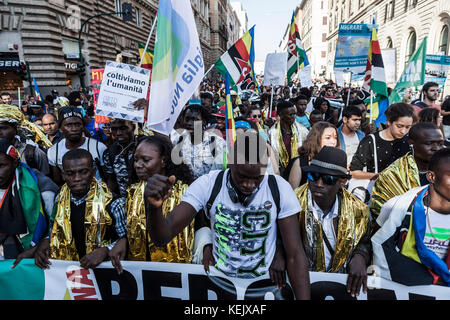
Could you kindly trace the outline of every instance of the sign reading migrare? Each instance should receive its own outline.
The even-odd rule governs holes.
[[[442,89],[444,87],[447,79],[448,72],[450,69],[450,56],[434,55],[426,55],[425,82],[437,82]]]
[[[97,103],[96,108],[96,114],[98,115],[140,122],[144,122],[144,109],[134,104],[137,100],[147,98],[150,76],[150,70],[116,62],[107,61],[104,71]]]
[[[44,271],[37,267],[32,259],[23,259],[15,269],[10,268],[14,260],[0,261],[0,300],[18,299],[73,300],[151,300],[169,299],[186,300],[293,300],[294,295],[289,283],[282,289],[275,287],[268,275],[252,279],[244,279],[226,276],[211,266],[209,275],[205,273],[202,265],[123,261],[123,272],[120,276],[109,262],[104,262],[94,269],[84,269],[80,267],[79,262],[52,260],[50,268]],[[311,296],[312,300],[402,300],[450,300],[450,288],[432,285],[422,286],[405,286],[377,277],[368,277],[368,294],[361,293],[358,297],[351,297],[346,290],[347,274],[338,274],[310,272]]]
[[[340,24],[336,48],[334,68],[335,72],[343,72],[350,73],[355,76],[360,75],[364,75],[366,67],[371,36],[372,32],[372,28],[377,28],[377,25],[371,24]]]

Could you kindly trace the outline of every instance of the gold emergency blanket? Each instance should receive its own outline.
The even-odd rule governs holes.
[[[22,112],[17,106],[2,104],[0,104],[0,122],[9,122],[16,123],[20,126],[25,128],[33,133],[35,137],[35,143],[42,142],[43,146],[48,148],[52,146],[52,144],[48,138],[45,135],[41,128],[34,124],[28,121],[25,116]]]
[[[302,208],[299,218],[303,244],[309,261],[310,271],[336,273],[342,268],[359,242],[366,232],[368,227],[369,219],[368,207],[343,188],[339,192],[340,206],[336,244],[336,249],[331,262],[331,266],[327,272],[325,261],[325,257],[323,245],[322,227],[320,220],[316,219],[312,211],[308,207],[308,183],[294,190]]]
[[[150,261],[157,262],[184,263],[191,263],[194,234],[194,221],[179,234],[172,239],[166,246],[162,247],[156,246],[150,239],[147,229],[144,194],[146,181],[142,181],[129,187],[126,207],[127,219],[127,235],[129,246],[129,260],[140,261],[146,261],[147,249],[149,253]],[[181,201],[182,196],[189,186],[182,183],[179,179],[173,187],[171,196],[163,202],[162,212],[164,216],[171,212]]]
[[[103,182],[100,186],[95,177],[92,183],[86,200],[85,215],[85,230],[86,254],[90,254],[98,248],[108,245],[111,243],[103,240],[107,227],[112,226],[112,219],[105,209],[112,199],[112,195]],[[74,261],[78,261],[79,258],[72,232],[70,217],[71,211],[70,191],[66,183],[61,189],[56,206],[56,212],[50,238],[50,257],[54,259]]]
[[[286,148],[284,143],[283,138],[281,127],[281,121],[278,121],[275,126],[275,131],[276,139],[275,143],[276,145],[275,147],[278,152],[279,160],[280,163],[283,168],[286,168],[289,163],[290,159],[294,158],[298,156],[299,139],[296,128],[294,124],[291,127],[291,133],[292,131],[291,140],[291,154],[289,155]]]
[[[420,186],[419,170],[412,154],[409,153],[398,159],[387,168],[380,173],[374,185],[369,206],[373,218],[376,219],[380,213],[381,208],[386,202],[392,198],[403,194],[412,189]]]

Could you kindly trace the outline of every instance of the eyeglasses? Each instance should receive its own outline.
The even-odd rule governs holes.
[[[337,182],[339,178],[334,176],[330,175],[321,174],[316,172],[308,172],[307,176],[310,181],[315,182],[322,178],[323,183],[327,185],[333,186],[336,185]]]
[[[257,118],[262,118],[262,115],[260,114],[256,115],[254,115],[251,117],[256,119]]]

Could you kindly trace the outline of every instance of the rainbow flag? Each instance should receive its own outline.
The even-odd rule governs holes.
[[[232,88],[237,91],[248,90],[254,90],[259,94],[260,92],[258,83],[255,78],[254,71],[254,61],[255,57],[254,48],[254,30],[255,26],[254,26],[246,33],[221,56],[215,64],[215,66],[224,77],[227,72],[229,75],[229,81]]]
[[[293,12],[291,22],[289,35],[288,50],[288,69],[287,74],[288,82],[292,82],[293,75],[299,70],[301,70],[310,64],[308,59],[301,40],[299,30],[295,18],[295,12]]]
[[[143,54],[144,55],[144,58],[141,67],[146,69],[151,70],[153,66],[153,61],[154,55],[152,51],[147,48],[145,55],[144,54],[145,45],[144,45],[140,42],[138,42],[138,46],[139,54],[140,59],[142,59]]]

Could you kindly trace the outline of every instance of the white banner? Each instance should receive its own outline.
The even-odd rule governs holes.
[[[397,81],[396,70],[396,49],[381,49],[382,55],[387,84],[395,85],[396,81]]]
[[[130,65],[111,61],[107,61],[102,80],[96,108],[96,114],[103,116],[140,122],[144,122],[144,109],[141,107],[134,106],[134,102],[140,99],[146,99],[148,91],[150,76],[150,70],[145,69]]]
[[[15,269],[11,269],[12,260],[2,262],[0,276],[0,295],[3,300],[14,299],[77,300],[109,300],[113,299],[136,300],[174,299],[187,300],[290,300],[294,298],[293,292],[289,284],[281,290],[274,286],[268,275],[253,279],[245,279],[228,277],[211,266],[209,276],[205,272],[202,265],[122,261],[123,272],[120,276],[109,262],[102,263],[95,269],[81,269],[79,262],[51,260],[50,269],[43,271],[34,265],[34,260],[25,259]],[[428,285],[424,286],[406,286],[376,277],[368,277],[368,294],[361,293],[358,297],[353,298],[346,291],[347,275],[310,272],[311,298],[317,300],[450,300],[450,288],[441,286]]]
[[[190,0],[167,0],[159,2],[157,30],[157,40],[155,46],[155,50],[149,106],[148,121],[148,128],[166,135],[170,134],[181,111],[201,83],[205,72],[202,52]]]
[[[301,87],[308,87],[313,86],[313,84],[311,78],[311,65],[308,65],[299,71],[298,77],[299,77]]]
[[[282,52],[280,53],[269,53],[266,57],[264,72],[264,81],[263,86],[284,86],[286,77],[287,70],[287,66],[288,52]]]

